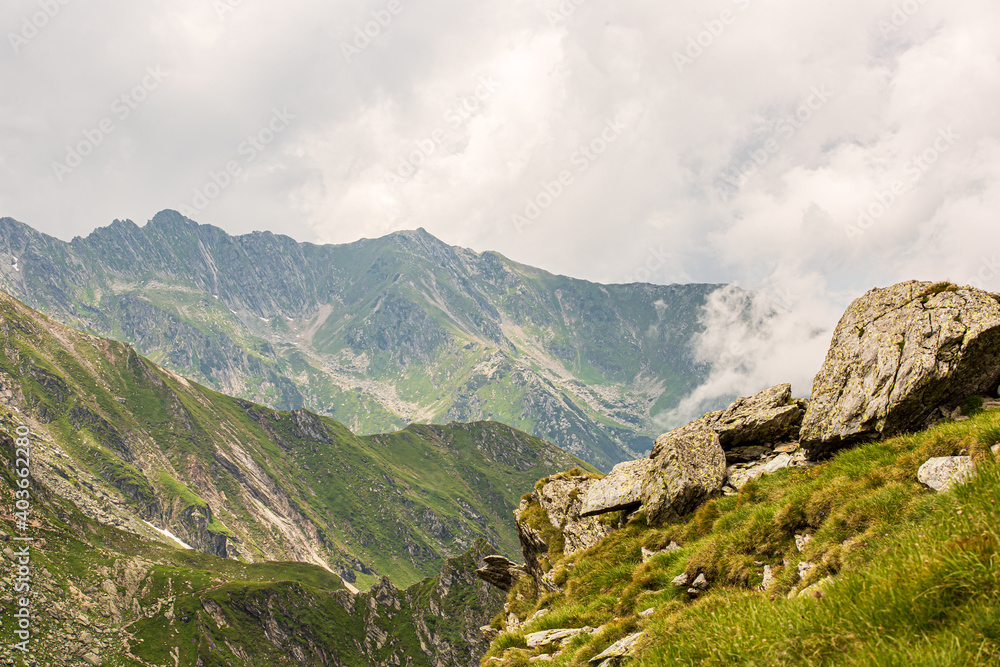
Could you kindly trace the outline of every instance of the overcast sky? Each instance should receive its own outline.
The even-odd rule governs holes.
[[[141,223],[167,207],[238,234],[265,228],[306,241],[343,242],[421,226],[451,244],[495,251],[547,270],[604,282],[732,282],[761,291],[793,314],[759,341],[736,327],[737,339],[703,341],[706,355],[753,353],[768,377],[811,376],[829,340],[829,329],[848,301],[871,287],[909,278],[946,279],[1000,289],[1000,141],[1000,4],[993,0],[684,1],[624,0],[354,0],[170,0],[4,0],[0,13],[0,212],[67,240],[122,217]],[[726,322],[728,303],[721,294],[712,316]]]

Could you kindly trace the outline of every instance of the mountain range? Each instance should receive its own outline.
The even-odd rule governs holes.
[[[710,367],[694,358],[690,341],[703,330],[698,315],[716,285],[603,285],[555,275],[517,263],[498,254],[451,247],[421,229],[343,245],[313,245],[263,231],[238,237],[165,210],[142,227],[122,220],[66,243],[9,218],[0,219],[0,288],[70,327],[126,342],[155,363],[213,389],[282,410],[307,410],[332,417],[360,434],[393,431],[414,423],[498,421],[545,439],[603,469],[638,456],[664,428],[661,417],[705,379]]]

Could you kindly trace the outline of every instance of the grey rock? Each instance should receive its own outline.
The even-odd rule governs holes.
[[[794,537],[797,550],[800,552],[803,552],[810,541],[812,540],[813,536],[808,534],[804,535],[796,534]]]
[[[606,477],[590,485],[585,494],[580,515],[584,517],[615,511],[636,508],[641,504],[642,485],[647,473],[652,466],[652,461],[646,458],[617,464]]]
[[[591,633],[595,630],[589,627],[575,629],[555,629],[536,632],[525,635],[525,640],[528,648],[535,648],[549,645],[580,634]]]
[[[703,573],[700,573],[696,578],[692,584],[692,587],[697,588],[702,590],[706,590],[709,586],[709,582]]]
[[[758,589],[762,591],[767,591],[774,582],[776,578],[773,573],[772,569],[770,565],[765,565],[763,570],[763,574],[762,583]]]
[[[653,527],[662,525],[668,521],[678,519],[693,510],[704,500],[720,491],[725,481],[726,467],[725,455],[715,431],[708,429],[666,433],[656,440],[656,455],[642,487],[642,500],[648,524]]]
[[[639,632],[624,638],[614,643],[607,649],[589,660],[589,664],[601,664],[610,659],[623,660],[631,656],[642,639],[646,636],[644,632]]]
[[[1000,296],[969,287],[913,281],[871,291],[852,303],[837,326],[828,355],[815,381],[799,440],[814,460],[855,442],[923,428],[939,408],[951,411],[966,397],[991,392],[1000,380]]]
[[[975,473],[975,466],[971,458],[967,456],[941,457],[931,458],[919,468],[917,477],[920,482],[937,491],[945,491],[972,478]]]
[[[790,384],[781,384],[764,390],[750,397],[741,397],[725,410],[708,414],[703,417],[675,430],[679,432],[692,430],[711,429],[717,433],[722,448],[727,451],[741,448],[761,446],[766,447],[796,439],[805,413],[806,401],[792,400]],[[659,451],[655,445],[651,456],[656,457]]]
[[[676,587],[680,588],[684,588],[688,586],[690,579],[687,573],[682,573],[673,579],[671,583]]]
[[[793,461],[792,457],[788,454],[780,454],[765,464],[763,468],[765,474],[772,474],[780,470],[790,467]]]
[[[510,590],[522,577],[527,576],[527,570],[522,566],[515,563],[502,555],[490,555],[483,559],[483,567],[476,571],[476,577],[506,592]]]
[[[656,556],[663,554],[671,553],[676,551],[680,551],[681,547],[672,541],[668,546],[661,550],[656,551],[643,547],[641,548],[642,562],[646,563]]]

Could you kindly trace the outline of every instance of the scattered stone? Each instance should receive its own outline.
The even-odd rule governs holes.
[[[798,569],[799,575],[801,580],[805,579],[808,574],[817,566],[809,562],[798,562]]]
[[[589,660],[590,664],[597,665],[610,664],[603,662],[610,659],[621,660],[631,656],[639,643],[645,636],[645,632],[639,632],[622,639],[616,642],[603,652],[595,656]]]
[[[703,573],[700,573],[697,577],[692,584],[693,587],[698,589],[705,590],[709,587],[709,583],[707,579]]]
[[[527,619],[526,623],[529,623],[533,621],[546,615],[549,611],[548,609],[539,609]]]
[[[652,616],[655,612],[655,608],[649,608],[639,613],[640,618],[641,617],[648,617]]]
[[[672,541],[668,546],[661,550],[657,551],[650,550],[645,547],[641,547],[642,562],[645,563],[649,562],[652,558],[658,555],[670,553],[681,550],[681,547]]]
[[[765,474],[772,474],[780,470],[790,467],[793,461],[792,457],[788,454],[782,453],[777,456],[765,464],[763,469]]]
[[[1000,380],[1000,298],[972,287],[913,281],[871,291],[855,301],[838,323],[827,358],[816,378],[799,440],[814,460],[848,444],[923,428],[939,405],[950,411],[968,396],[990,393]]]
[[[963,483],[975,475],[975,466],[970,456],[960,456],[958,457],[941,457],[931,458],[920,467],[917,477],[920,482],[937,491],[946,491],[955,485]]]
[[[772,569],[770,565],[764,565],[762,585],[760,585],[759,590],[763,591],[767,591],[774,582],[776,578],[773,573]]]
[[[803,552],[808,544],[814,537],[810,534],[802,535],[796,534],[794,537],[797,550],[800,552]]]
[[[82,660],[88,665],[95,667],[99,667],[102,663],[101,659],[95,654],[91,652],[87,652],[82,656]]]
[[[584,496],[580,516],[585,517],[621,510],[638,508],[642,500],[642,485],[646,475],[652,465],[652,461],[648,458],[617,464],[606,477],[590,485]]]
[[[542,662],[550,662],[554,660],[553,656],[546,654],[542,654],[537,656],[533,656],[529,658],[529,663]]]
[[[693,510],[704,500],[720,491],[725,480],[726,466],[725,454],[714,431],[706,429],[676,433],[676,430],[658,437],[654,449],[656,453],[642,488],[642,499],[647,521],[651,527],[657,527],[671,520],[676,520]]]
[[[687,573],[682,573],[673,579],[671,583],[676,587],[681,588],[686,588],[690,582],[690,579]]]
[[[484,566],[476,571],[476,577],[506,592],[510,590],[521,578],[527,575],[527,570],[522,566],[515,563],[502,555],[490,555],[483,559]]]
[[[799,450],[800,446],[798,442],[793,442],[787,444],[778,446],[773,449],[774,453],[779,454],[793,454]]]
[[[571,637],[581,634],[587,634],[591,633],[595,630],[590,627],[575,629],[555,629],[536,632],[525,635],[525,640],[528,648],[536,648],[560,642],[565,639]]]

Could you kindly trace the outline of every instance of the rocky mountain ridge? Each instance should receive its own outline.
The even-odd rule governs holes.
[[[659,428],[657,417],[672,408],[707,376],[708,366],[695,360],[689,343],[700,330],[699,311],[717,285],[601,285],[550,274],[496,255],[448,246],[422,230],[337,246],[318,246],[265,232],[236,237],[165,210],[143,227],[122,220],[66,243],[8,218],[0,219],[0,287],[33,307],[73,327],[126,342],[157,363],[220,391],[280,409],[306,408],[335,418],[362,434],[395,430],[411,422],[500,421],[547,439],[604,469],[648,449]]]

